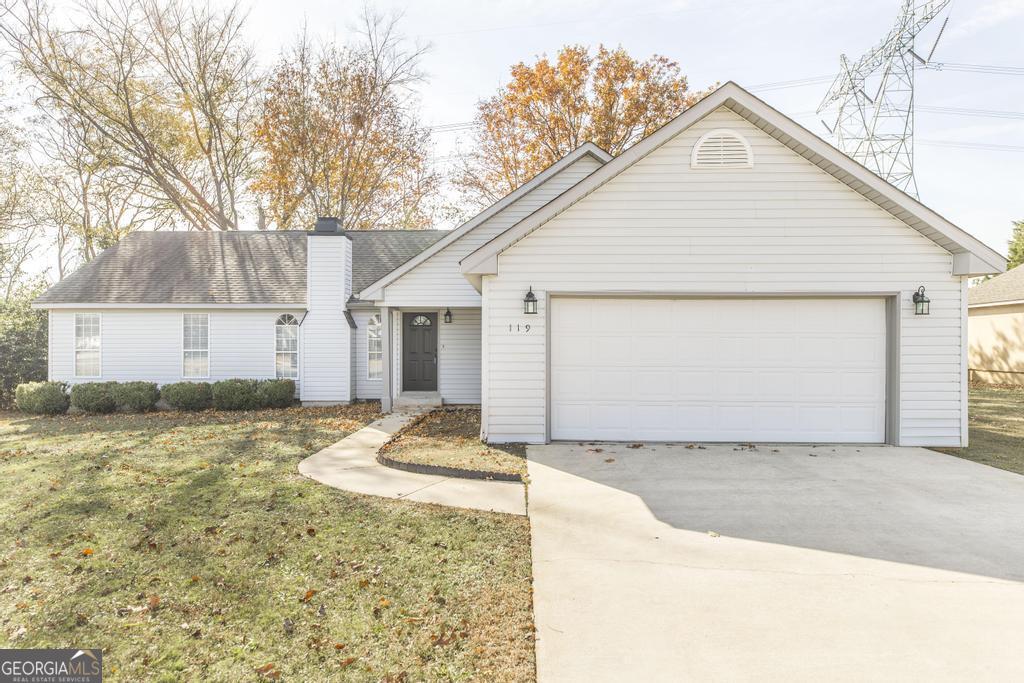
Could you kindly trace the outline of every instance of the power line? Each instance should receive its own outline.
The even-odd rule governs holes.
[[[984,65],[956,63],[947,63],[937,62],[919,66],[919,68],[940,71],[951,71],[971,73],[976,73],[1000,75],[1024,75],[1024,67],[1012,66]]]
[[[979,143],[937,140],[925,140],[919,139],[916,143],[931,146],[962,149],[973,149],[989,151],[998,151],[1005,152],[1024,153],[1024,146],[1016,145],[1010,145],[991,143]]]
[[[827,75],[790,80],[759,84],[753,85],[746,89],[752,91],[766,91],[786,89],[796,87],[801,87],[834,81],[835,75]]]
[[[916,110],[923,112],[941,114],[976,117],[1009,119],[1018,120],[1024,120],[1024,112],[961,108],[940,106],[922,105],[917,105]]]
[[[960,72],[1015,76],[1024,74],[1024,67],[935,62],[924,65],[916,64],[916,69],[923,70]],[[835,81],[836,74],[811,77],[751,85],[747,90],[760,92],[810,86]]]
[[[995,110],[962,108],[944,106],[922,105],[914,105],[917,112],[931,113],[943,115],[951,115],[986,118],[994,118],[1014,120],[1024,120],[1024,112]],[[793,118],[814,116],[817,113],[811,110],[807,110],[791,114]]]

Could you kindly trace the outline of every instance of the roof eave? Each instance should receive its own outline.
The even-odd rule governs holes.
[[[303,302],[261,303],[140,303],[136,302],[126,303],[100,302],[32,302],[31,307],[36,310],[89,309],[247,309],[251,310],[256,309],[272,310],[283,309],[305,309],[307,304]]]
[[[976,303],[968,303],[968,309],[987,308],[1006,306],[1011,306],[1024,305],[1024,299],[1017,299],[1013,300],[1009,300],[992,302]]]

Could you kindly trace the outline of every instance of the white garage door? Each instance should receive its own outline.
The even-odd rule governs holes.
[[[885,304],[883,299],[589,299],[553,298],[551,316],[551,439],[699,441],[856,442],[876,443],[885,441]]]

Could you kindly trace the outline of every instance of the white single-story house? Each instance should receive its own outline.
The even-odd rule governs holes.
[[[976,381],[993,384],[1005,384],[1024,385],[1024,267],[1019,266],[970,288],[968,296],[969,336],[969,366],[971,377]]]
[[[134,233],[46,292],[35,305],[49,310],[49,377],[69,382],[142,379],[161,383],[234,377],[294,377],[305,404],[381,399],[384,411],[406,399],[482,405],[482,437],[492,442],[545,442],[553,440],[852,442],[959,447],[967,443],[967,278],[1005,270],[1004,257],[733,83],[727,83],[615,159],[590,143],[580,147],[454,231],[343,232],[328,218],[310,232]]]

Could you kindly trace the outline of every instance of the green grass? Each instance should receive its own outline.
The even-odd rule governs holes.
[[[298,461],[376,418],[376,405],[230,413],[126,415],[42,418],[0,413],[0,467],[5,494],[0,499],[0,647],[102,647],[106,681],[246,680],[525,680],[534,678],[528,522],[523,518],[465,511],[347,494],[300,477]]]
[[[977,386],[971,388],[969,399],[969,448],[954,448],[935,449],[946,453],[1024,475],[1024,388],[1005,388]]]
[[[402,430],[381,451],[394,460],[420,464],[435,465],[477,471],[526,475],[525,446],[521,444],[489,445],[480,441],[480,410],[469,408],[435,410],[421,417]]]

